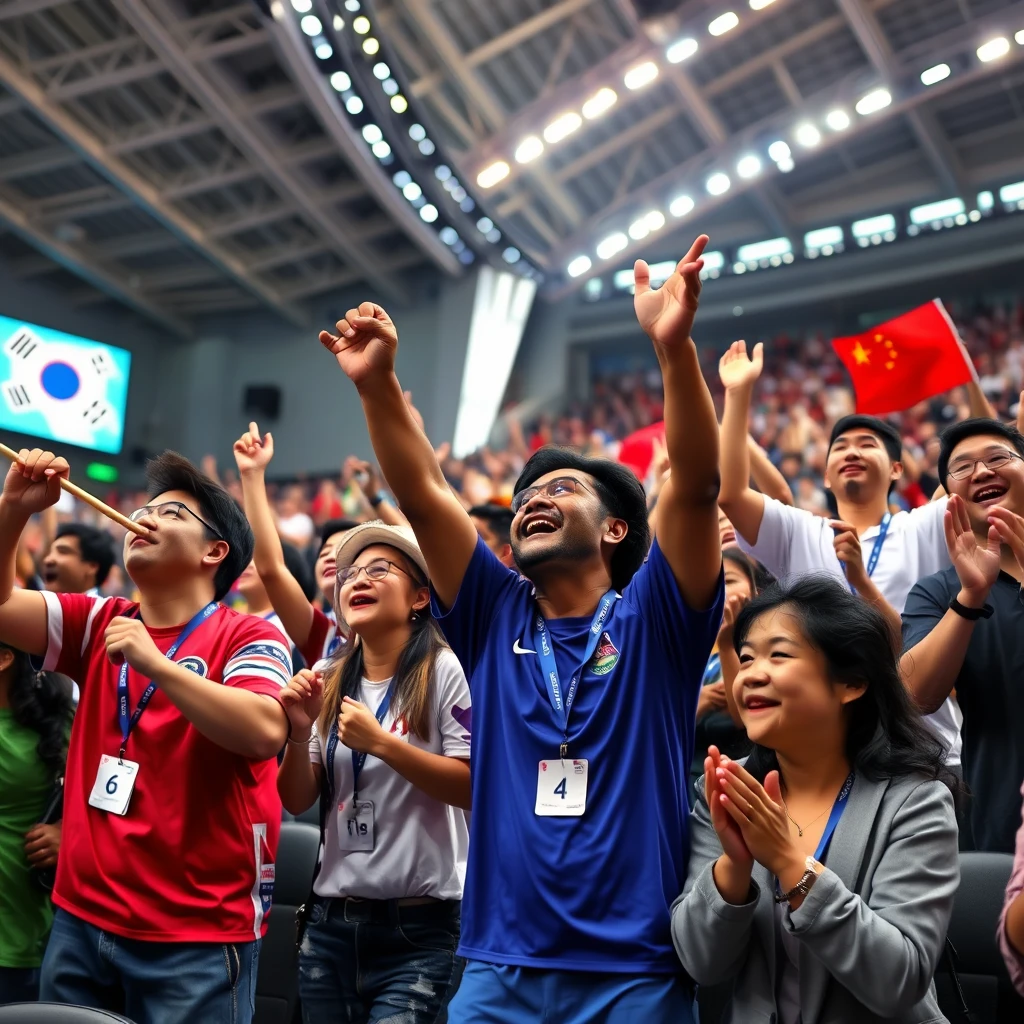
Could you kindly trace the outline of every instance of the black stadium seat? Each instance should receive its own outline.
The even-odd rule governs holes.
[[[129,1018],[104,1010],[50,1003],[21,1003],[0,1007],[0,1024],[134,1024]]]
[[[277,857],[273,907],[262,946],[257,978],[255,1024],[292,1024],[298,1001],[295,913],[308,897],[319,846],[319,828],[299,821],[284,821],[282,825]]]

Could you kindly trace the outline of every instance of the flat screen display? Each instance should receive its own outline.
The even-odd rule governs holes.
[[[121,451],[131,360],[129,351],[20,320],[0,316],[0,428],[115,455]]]

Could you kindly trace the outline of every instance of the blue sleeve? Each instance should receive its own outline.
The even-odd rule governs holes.
[[[946,613],[951,595],[944,573],[937,573],[923,578],[916,583],[908,595],[902,614],[902,636],[904,653],[912,648],[928,635]]]
[[[707,610],[693,610],[685,602],[669,564],[655,539],[646,560],[623,592],[623,598],[635,608],[668,658],[669,664],[679,672],[684,683],[697,692],[721,624],[724,598],[724,575],[720,573],[714,600]]]
[[[449,609],[445,610],[436,594],[431,589],[431,609],[448,643],[470,680],[491,630],[497,609],[512,595],[520,580],[518,574],[503,565],[480,538],[479,538],[455,601]]]

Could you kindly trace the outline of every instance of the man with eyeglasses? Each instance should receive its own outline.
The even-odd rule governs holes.
[[[166,452],[147,466],[150,502],[131,516],[146,532],[125,537],[125,569],[141,593],[139,605],[121,598],[12,590],[17,541],[30,516],[57,502],[68,462],[39,450],[23,450],[7,474],[0,500],[0,642],[14,643],[80,684],[81,698],[71,736],[66,775],[63,840],[53,898],[57,911],[42,969],[42,1000],[124,1011],[137,1024],[249,1022],[259,949],[271,900],[281,807],[276,787],[276,756],[288,734],[287,718],[277,695],[290,678],[290,655],[275,627],[254,616],[242,615],[218,604],[250,559],[254,540],[241,510],[228,493],[175,452]]]
[[[1013,853],[1024,769],[1024,600],[1024,437],[1014,428],[993,420],[978,418],[956,423],[942,434],[938,466],[940,481],[950,495],[943,525],[952,566],[919,581],[911,591],[903,613],[903,677],[918,703],[926,712],[940,705],[954,687],[963,712],[964,776],[971,794],[970,827],[975,849]]]
[[[430,442],[412,418],[394,372],[398,332],[383,308],[365,302],[320,338],[358,388],[378,461],[427,558],[440,626],[467,673],[474,698],[473,810],[460,953],[470,962],[448,1012],[451,1024],[558,1020],[563,1024],[682,1024],[693,1019],[693,998],[671,943],[669,906],[683,888],[687,849],[688,776],[700,680],[721,619],[722,588],[716,502],[718,433],[714,409],[690,335],[700,290],[701,255],[708,238],[701,235],[662,288],[652,291],[646,262],[635,264],[635,313],[655,348],[664,377],[666,441],[674,470],[661,495],[656,541],[650,545],[645,494],[634,474],[623,465],[548,446],[529,460],[516,486],[510,539],[518,573],[497,560],[446,483]]]

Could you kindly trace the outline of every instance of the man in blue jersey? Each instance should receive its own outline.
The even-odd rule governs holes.
[[[687,853],[687,780],[700,680],[722,616],[721,554],[717,520],[718,428],[690,332],[698,301],[705,236],[700,236],[661,290],[651,290],[647,263],[635,264],[637,318],[654,345],[664,377],[666,442],[674,469],[661,494],[656,538],[650,549],[644,491],[630,471],[606,460],[584,458],[567,449],[543,448],[528,462],[516,486],[511,541],[519,574],[499,563],[444,480],[431,445],[410,414],[394,371],[397,331],[383,309],[365,302],[320,338],[358,388],[378,461],[427,558],[440,625],[468,675],[474,696],[473,807],[460,951],[470,961],[449,1012],[452,1024],[515,1024],[548,1020],[569,1024],[693,1021],[692,990],[681,973],[670,939],[669,905],[682,889]]]

